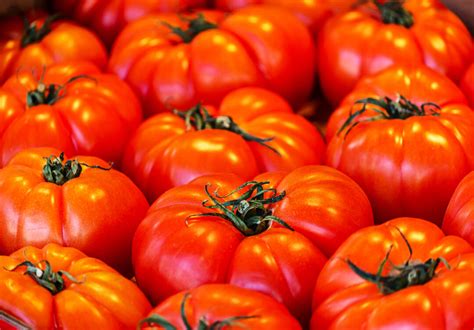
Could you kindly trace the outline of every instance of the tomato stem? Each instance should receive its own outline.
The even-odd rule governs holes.
[[[373,0],[373,2],[377,8],[380,14],[382,22],[385,24],[395,24],[403,26],[406,28],[410,28],[414,23],[414,19],[412,13],[405,9],[403,5],[405,1],[403,0],[389,0],[382,3],[377,0]]]
[[[20,320],[4,311],[0,311],[0,321],[2,321],[10,325],[15,329],[20,330],[29,330],[33,329],[31,328]]]
[[[202,13],[198,13],[196,18],[192,19],[180,16],[180,19],[185,22],[187,22],[187,29],[185,30],[179,27],[174,26],[166,22],[162,22],[162,24],[170,29],[172,33],[180,37],[184,43],[189,43],[199,34],[204,31],[217,28],[217,25],[206,20]]]
[[[51,32],[51,23],[58,19],[61,15],[57,14],[53,15],[47,17],[44,22],[39,29],[36,22],[32,22],[30,23],[26,17],[23,17],[24,27],[23,34],[21,40],[21,47],[24,48],[29,45],[35,43],[40,42],[45,36]]]

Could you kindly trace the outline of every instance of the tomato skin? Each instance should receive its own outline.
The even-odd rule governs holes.
[[[471,107],[472,108],[474,108],[474,61],[468,68],[465,73],[461,81],[460,86],[465,95],[468,100]]]
[[[407,0],[403,6],[412,13],[414,18],[414,24],[410,29],[394,24],[384,24],[377,15],[377,10],[372,4],[360,6],[354,10],[330,19],[321,32],[318,44],[318,52],[320,80],[324,93],[334,106],[338,105],[341,100],[353,89],[359,79],[365,76],[376,73],[392,65],[426,65],[456,81],[460,80],[471,59],[473,49],[470,33],[459,18],[447,9],[438,1]]]
[[[8,315],[17,319],[30,328],[41,329],[82,329],[90,327],[104,329],[135,329],[137,323],[150,311],[151,307],[145,296],[136,285],[99,260],[87,257],[83,252],[73,248],[63,247],[54,243],[45,245],[42,249],[31,246],[24,247],[8,256],[0,255],[0,309]],[[24,261],[35,263],[46,260],[49,262],[54,272],[61,270],[68,272],[81,283],[74,283],[63,276],[66,284],[64,290],[54,295],[38,284],[30,277],[19,270],[15,271],[8,271]],[[0,328],[8,328],[8,324],[2,316],[0,320]]]
[[[276,137],[268,145],[275,147],[279,154],[255,142],[247,142],[239,135],[231,132],[217,129],[207,129],[199,131],[186,130],[185,121],[177,116],[169,113],[156,115],[150,118],[141,125],[133,137],[125,151],[122,163],[124,172],[129,175],[144,192],[150,201],[154,200],[163,192],[173,187],[188,183],[196,177],[207,174],[227,171],[236,174],[244,179],[248,180],[260,173],[267,171],[289,170],[305,165],[322,163],[324,157],[325,145],[320,134],[314,126],[302,117],[294,114],[288,103],[276,94],[260,88],[249,87],[233,91],[226,96],[217,110],[212,107],[205,107],[216,115],[230,116],[239,126],[250,134],[262,138]]]
[[[55,147],[71,154],[84,154],[96,156],[108,161],[119,162],[126,143],[140,123],[142,116],[140,105],[136,97],[127,85],[115,76],[100,73],[97,67],[87,62],[70,62],[49,66],[44,73],[44,83],[64,85],[70,78],[81,75],[86,77],[78,79],[66,86],[61,98],[52,105],[42,105],[27,107],[27,92],[38,89],[40,72],[36,74],[27,70],[21,72],[9,79],[0,90],[0,99],[6,106],[0,108],[0,167],[4,166],[16,153],[27,148],[36,147]]]
[[[254,6],[244,8],[226,16],[221,11],[200,11],[207,20],[217,24],[218,28],[204,31],[199,34],[189,43],[184,43],[160,21],[186,29],[184,22],[175,14],[159,14],[146,16],[126,26],[114,43],[108,69],[131,84],[140,97],[147,116],[174,108],[182,109],[189,108],[199,102],[217,106],[225,95],[238,88],[250,86],[264,87],[276,92],[295,105],[299,105],[306,101],[312,89],[314,77],[314,44],[308,31],[293,15],[281,9],[263,6]],[[189,18],[195,18],[198,13],[193,13]],[[295,67],[292,63],[299,63]]]
[[[82,174],[77,178],[72,179],[61,186],[44,181],[42,170],[45,163],[44,157],[59,155],[60,151],[50,148],[38,148],[23,151],[16,155],[0,172],[0,246],[0,253],[8,254],[24,246],[31,245],[40,247],[51,242],[77,248],[91,256],[101,259],[120,271],[129,274],[131,269],[130,250],[134,231],[147,212],[148,204],[144,196],[132,182],[123,174],[113,169],[109,170],[93,169],[83,166]],[[103,167],[110,167],[107,163],[95,157],[77,156],[78,160],[89,165],[99,165]]]
[[[382,222],[398,216],[411,216],[424,218],[440,225],[449,200],[455,188],[462,178],[474,168],[474,158],[471,151],[474,147],[474,113],[467,107],[465,98],[460,90],[452,82],[429,69],[420,67],[414,69],[399,67],[394,67],[371,77],[362,80],[333,113],[328,123],[327,136],[329,142],[327,152],[327,164],[340,170],[356,181],[367,194],[372,203],[376,222]],[[352,112],[359,110],[361,105],[354,106],[354,101],[370,97],[388,97],[395,99],[401,94],[419,106],[426,102],[434,102],[441,107],[440,116],[414,116],[404,120],[397,119],[362,122],[356,126],[346,135],[346,130],[337,135],[337,132]],[[363,120],[375,116],[375,112],[369,111],[359,118]]]
[[[186,293],[189,294],[185,307],[185,314],[192,328],[197,328],[200,319],[204,317],[208,324],[218,321],[237,316],[258,316],[253,318],[243,320],[239,320],[232,326],[226,326],[225,329],[237,329],[244,327],[255,330],[262,329],[271,329],[300,330],[301,326],[288,312],[284,306],[267,296],[257,292],[226,284],[207,284],[172,296],[153,309],[148,315],[156,314],[161,316],[179,329],[185,330],[180,311],[182,302]],[[156,329],[156,327],[146,327],[146,329]]]
[[[466,305],[474,295],[474,250],[467,242],[457,236],[446,236],[436,225],[424,220],[412,218],[398,218],[381,225],[365,228],[355,233],[345,241],[327,263],[319,276],[314,294],[311,329],[331,329],[351,327],[369,329],[391,328],[468,329],[474,325],[474,313],[466,310]],[[376,273],[380,263],[389,249],[393,245],[389,259],[396,265],[404,264],[408,257],[408,248],[396,228],[400,229],[408,240],[413,250],[413,260],[425,261],[430,258],[444,257],[454,269],[448,270],[443,266],[439,266],[435,278],[426,284],[409,287],[388,295],[382,295],[377,289],[376,285],[363,280],[350,269],[346,262],[347,258],[365,271]],[[386,271],[390,266],[385,266],[384,276]]]
[[[219,187],[219,194],[226,194],[243,183],[242,179],[230,174],[218,174],[200,177],[186,185],[174,188],[163,194],[151,207],[147,216],[136,231],[133,244],[133,261],[137,282],[155,304],[175,293],[207,283],[229,283],[268,294],[286,305],[292,313],[305,325],[309,320],[312,280],[326,260],[323,252],[328,256],[337,248],[336,243],[344,240],[346,232],[355,227],[353,231],[373,223],[370,206],[363,192],[347,177],[333,169],[320,166],[306,166],[286,175],[282,172],[259,175],[255,180],[278,179],[283,183],[275,186],[278,192],[286,190],[287,194],[283,201],[288,200],[287,204],[280,206],[272,205],[273,214],[297,230],[292,232],[273,223],[271,228],[258,235],[245,237],[229,222],[216,217],[208,216],[185,220],[190,215],[210,212],[200,203],[208,198],[204,191],[204,184],[211,183],[211,191]],[[305,237],[306,232],[312,235]],[[307,204],[310,199],[313,203]]]
[[[447,208],[442,227],[443,231],[448,234],[460,236],[474,246],[474,172],[471,172],[460,182],[451,199]]]
[[[29,70],[33,68],[39,73],[46,66],[67,61],[89,61],[102,69],[106,67],[107,60],[107,56],[105,48],[97,36],[90,31],[70,21],[64,20],[59,20],[52,23],[50,32],[40,41],[26,46],[22,49],[20,43],[23,32],[23,21],[21,17],[14,17],[1,20],[0,30],[5,32],[0,33],[0,84],[20,70]],[[42,12],[31,12],[26,15],[30,21],[38,26],[42,25],[46,18],[46,14]]]

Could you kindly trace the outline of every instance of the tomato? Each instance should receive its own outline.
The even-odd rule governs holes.
[[[29,245],[40,247],[51,242],[76,248],[92,257],[98,258],[124,273],[129,273],[131,268],[130,260],[132,237],[135,230],[147,211],[148,205],[144,196],[126,176],[110,167],[106,162],[94,157],[79,156],[72,159],[61,159],[60,151],[49,148],[38,148],[23,151],[12,158],[8,165],[0,170],[0,254],[8,254],[22,247]]]
[[[88,257],[77,249],[60,246],[52,243],[45,246],[41,249],[30,246],[24,247],[8,256],[0,255],[0,329],[84,329],[88,328],[99,329],[135,329],[137,323],[150,311],[151,307],[145,296],[134,283],[119,274],[100,260]]]
[[[443,222],[442,228],[445,233],[462,237],[474,246],[474,172],[470,172],[461,182],[456,189],[449,203]]]
[[[264,87],[276,92],[294,104],[302,104],[309,96],[313,86],[314,58],[314,45],[307,29],[291,14],[281,9],[263,6],[252,6],[237,11],[227,16],[218,11],[205,11],[187,15],[159,14],[146,16],[126,26],[114,44],[109,63],[109,69],[131,84],[141,98],[146,115],[167,111],[171,108],[186,109],[200,102],[217,106],[225,95],[240,87],[253,86]]]
[[[55,9],[72,17],[80,23],[88,26],[98,34],[107,45],[111,45],[117,35],[126,24],[135,20],[153,11],[164,12],[178,12],[195,7],[204,6],[207,0],[161,0],[157,1],[143,0],[91,0],[55,0],[54,5]]]
[[[45,66],[66,61],[89,61],[101,68],[105,68],[107,61],[107,56],[105,48],[99,39],[90,31],[67,20],[55,20],[53,16],[48,17],[42,12],[32,12],[26,15],[29,24],[26,28],[21,17],[3,18],[0,24],[0,84],[19,70],[34,68],[39,71]]]
[[[320,81],[323,91],[333,105],[337,105],[352,89],[361,77],[378,72],[394,64],[405,65],[426,65],[456,81],[459,80],[472,59],[472,43],[470,33],[459,18],[447,9],[437,0],[408,0],[404,1],[388,1],[384,4],[374,5],[374,1],[370,1],[354,10],[330,19],[321,32],[318,44]]]
[[[466,104],[465,98],[455,84],[445,77],[425,67],[411,68],[394,67],[386,70],[372,77],[362,80],[332,115],[328,123],[327,136],[330,140],[327,152],[327,163],[345,173],[353,179],[364,189],[372,203],[376,222],[382,222],[398,216],[410,216],[424,218],[440,225],[450,198],[456,187],[463,177],[474,168],[474,113]]]
[[[113,75],[100,73],[97,67],[87,62],[70,62],[51,66],[42,72],[33,72],[25,69],[9,79],[0,90],[0,126],[0,166],[4,166],[12,156],[21,150],[32,147],[55,147],[69,154],[85,154],[100,157],[108,161],[119,161],[126,143],[140,123],[142,116],[139,102],[131,90],[126,84]]]
[[[142,322],[142,326],[146,325],[153,327],[168,324],[173,326],[177,329],[198,329],[198,325],[207,324],[206,329],[221,329],[217,326],[225,326],[225,329],[250,329],[255,330],[262,329],[274,329],[297,330],[301,329],[299,323],[290,315],[285,307],[268,296],[252,291],[225,284],[208,284],[174,295],[156,307],[150,312],[146,322]],[[161,316],[166,322],[161,321],[156,315]],[[208,328],[213,324],[215,328]]]
[[[188,183],[196,177],[217,172],[232,172],[247,180],[264,171],[289,170],[302,166],[322,163],[326,146],[320,134],[311,123],[294,113],[286,101],[276,94],[263,89],[251,87],[239,89],[227,95],[222,102],[218,111],[213,107],[197,105],[186,112],[158,114],[144,122],[139,128],[126,149],[122,163],[124,172],[130,176],[145,193],[150,201],[154,200],[163,192],[173,187]]]
[[[460,86],[462,90],[466,96],[469,101],[470,106],[474,108],[474,61],[468,68],[463,77],[461,81]]]
[[[352,181],[340,172],[324,166],[306,166],[289,173],[281,172],[265,173],[244,185],[244,180],[232,174],[218,174],[200,177],[186,185],[174,188],[163,194],[152,206],[135,233],[133,244],[133,261],[137,282],[154,303],[160,302],[171,295],[207,283],[228,283],[265,293],[282,303],[305,325],[309,319],[312,289],[318,273],[328,256],[335,251],[339,244],[353,232],[373,223],[369,202],[361,189]],[[236,205],[237,209],[231,210],[224,205]]]
[[[474,250],[467,242],[457,236],[445,236],[437,226],[427,221],[413,218],[398,218],[381,225],[365,228],[355,233],[345,241],[331,258],[320,273],[314,293],[313,307],[314,311],[311,323],[311,329],[346,329],[350,328],[379,329],[471,329],[474,325],[474,311],[468,307],[474,296]],[[380,266],[383,270],[378,279],[377,276]],[[445,259],[450,266],[449,270],[444,265]],[[409,247],[413,252],[412,256]]]

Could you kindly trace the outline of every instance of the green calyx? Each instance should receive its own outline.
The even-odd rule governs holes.
[[[414,23],[414,19],[412,13],[404,8],[404,0],[390,0],[382,2],[376,0],[371,1],[374,3],[380,13],[381,19],[384,24],[394,24],[403,26],[406,28],[410,28]]]
[[[30,23],[26,17],[23,18],[24,24],[24,31],[21,40],[21,47],[24,48],[29,45],[39,42],[48,34],[51,32],[51,23],[59,18],[59,15],[53,15],[46,18],[42,26],[38,28],[35,22]]]
[[[248,141],[256,142],[278,154],[279,154],[277,150],[267,143],[275,139],[275,137],[265,138],[259,138],[248,133],[237,125],[230,116],[211,116],[205,108],[200,104],[197,105],[186,111],[173,110],[174,114],[184,119],[188,130],[195,129],[195,130],[216,129],[226,130],[239,135],[245,140]]]
[[[183,29],[179,27],[174,26],[166,22],[162,22],[162,24],[169,28],[172,33],[180,37],[184,43],[189,43],[200,33],[207,30],[215,29],[219,26],[206,20],[202,13],[198,13],[196,17],[191,19],[185,17],[181,17],[181,21],[187,22],[187,29]]]
[[[389,260],[389,258],[393,245],[392,245],[379,266],[378,270],[376,274],[372,274],[363,270],[348,259],[346,261],[349,267],[359,276],[365,280],[376,284],[380,292],[385,295],[393,293],[402,290],[411,286],[426,284],[436,276],[435,272],[440,263],[443,263],[449,269],[450,269],[449,265],[445,259],[441,257],[434,259],[430,258],[424,262],[416,261],[415,262],[411,261],[413,251],[408,241],[400,229],[396,227],[406,244],[409,250],[409,257],[403,265],[392,265],[393,269],[390,275],[386,276],[382,276],[382,273],[386,264]]]
[[[244,328],[246,327],[237,321],[251,319],[259,316],[235,316],[220,321],[216,321],[210,324],[208,322],[205,317],[200,317],[198,325],[196,330],[220,330],[226,327],[234,326],[233,327],[238,326]],[[155,325],[159,326],[165,330],[177,330],[178,328],[161,316],[156,314],[152,314],[152,315],[140,321],[136,329],[141,329],[145,325],[151,326]],[[186,303],[190,296],[190,294],[186,293],[182,301],[180,308],[181,318],[186,330],[194,330],[186,316],[185,309]]]
[[[96,165],[89,165],[85,163],[80,163],[77,159],[72,160],[68,160],[64,163],[64,153],[62,153],[57,157],[53,155],[44,159],[47,161],[43,168],[43,177],[45,181],[59,185],[62,185],[71,180],[80,176],[82,172],[82,165],[90,168],[95,168],[108,171],[112,168],[112,164],[110,167],[106,168]]]

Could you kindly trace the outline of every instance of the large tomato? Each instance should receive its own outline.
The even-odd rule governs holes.
[[[460,86],[469,101],[470,105],[470,106],[474,108],[474,61],[468,68],[463,77],[461,81]],[[474,53],[473,51],[473,55],[474,57]]]
[[[111,45],[117,35],[126,24],[135,20],[151,12],[178,12],[195,7],[204,6],[207,0],[160,0],[158,1],[142,0],[54,0],[54,8],[72,17],[77,21],[92,28],[106,43],[107,45]]]
[[[89,61],[101,68],[105,68],[107,61],[107,56],[105,48],[97,37],[90,31],[67,20],[54,20],[53,16],[49,17],[40,12],[32,13],[26,16],[26,22],[19,17],[3,18],[0,23],[0,83],[2,83],[17,71],[23,69],[36,68],[39,72],[45,66],[61,62],[74,60]]]
[[[229,283],[268,294],[286,305],[288,309],[305,324],[309,319],[312,289],[318,272],[325,262],[325,256],[333,253],[341,242],[355,231],[373,223],[370,205],[363,191],[351,180],[341,173],[328,167],[318,166],[307,166],[286,174],[282,172],[271,172],[260,176],[243,186],[244,180],[232,174],[224,174],[200,177],[189,184],[171,189],[162,195],[151,207],[148,214],[136,231],[133,244],[133,261],[137,282],[155,304],[175,293],[207,283]]]
[[[31,147],[55,147],[69,154],[84,154],[96,156],[108,161],[119,161],[126,143],[140,123],[142,116],[139,102],[127,84],[111,74],[101,74],[97,67],[87,62],[69,62],[50,66],[46,71],[31,71],[26,68],[10,78],[0,90],[0,161],[0,166],[4,166],[14,154],[21,150]]]
[[[194,329],[219,329],[224,326],[226,330],[250,329],[255,330],[282,329],[287,330],[300,330],[301,326],[288,312],[285,307],[268,296],[257,292],[225,284],[208,284],[172,296],[156,307],[150,312],[148,317],[141,324],[141,328],[146,325],[150,328],[166,328],[166,324],[175,327],[167,329],[185,330]]]
[[[133,137],[124,154],[123,165],[124,172],[128,174],[146,194],[150,201],[154,200],[163,192],[175,186],[184,184],[201,175],[219,172],[232,172],[246,179],[250,179],[259,173],[277,170],[290,170],[304,165],[319,164],[324,160],[325,145],[320,134],[313,125],[302,117],[295,114],[285,100],[273,93],[259,88],[242,88],[227,95],[217,111],[212,107],[197,106],[180,115],[170,113],[158,114],[144,122]]]
[[[151,307],[145,296],[134,283],[124,277],[98,259],[90,258],[78,250],[73,248],[62,247],[56,244],[48,244],[41,249],[30,246],[25,247],[8,256],[0,255],[0,329],[135,329],[137,323],[150,311]]]
[[[465,98],[455,84],[445,77],[427,68],[421,67],[414,69],[394,67],[361,81],[332,115],[328,124],[327,135],[330,140],[327,152],[327,163],[347,174],[364,189],[372,203],[376,223],[400,216],[410,216],[424,218],[440,225],[449,200],[456,187],[463,177],[474,168],[474,113],[466,104]]]
[[[450,201],[444,218],[442,228],[445,233],[459,236],[467,240],[470,244],[474,246],[474,172],[472,172],[464,178],[456,189]]]
[[[23,150],[13,158],[6,167],[0,170],[0,234],[0,253],[8,254],[24,246],[31,245],[40,247],[51,242],[77,248],[90,256],[101,259],[122,272],[129,273],[131,268],[131,248],[133,233],[147,212],[148,205],[144,196],[132,182],[123,174],[109,167],[104,161],[93,157],[78,157],[70,160],[62,159],[58,150],[47,148]]]
[[[318,42],[320,80],[324,93],[335,106],[352,90],[359,78],[382,70],[394,64],[424,64],[458,82],[472,59],[472,43],[470,33],[459,18],[447,9],[437,0],[394,0],[382,4],[376,1],[368,1],[354,10],[329,20],[323,29]]]
[[[174,107],[182,109],[189,108],[199,102],[217,105],[227,93],[235,89],[248,86],[257,86],[266,87],[278,93],[294,104],[301,104],[306,100],[312,90],[314,66],[314,45],[307,29],[290,13],[278,8],[262,6],[252,6],[237,11],[227,16],[223,12],[213,11],[205,11],[188,15],[164,14],[149,15],[126,26],[114,44],[108,68],[131,84],[140,96],[147,115],[168,110]]]
[[[474,325],[474,310],[469,307],[474,297],[474,250],[467,242],[457,236],[446,236],[436,225],[423,220],[412,218],[397,218],[382,225],[365,228],[355,233],[345,241],[324,267],[319,276],[314,294],[313,307],[314,311],[311,323],[311,329],[410,329],[472,329]],[[443,264],[447,260],[450,270]],[[383,270],[379,276],[379,269]]]

